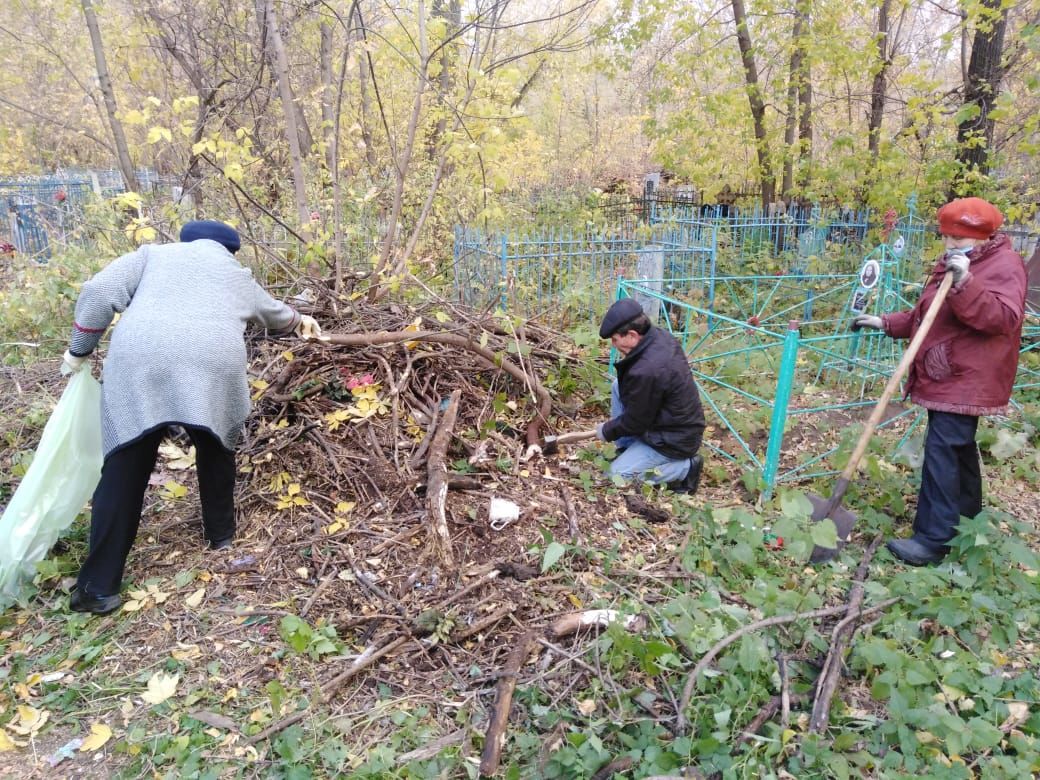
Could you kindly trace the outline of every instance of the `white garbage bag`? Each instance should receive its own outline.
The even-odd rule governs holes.
[[[18,600],[24,584],[32,580],[38,563],[43,560],[52,546],[84,507],[99,482],[103,459],[100,423],[101,386],[86,367],[72,375],[47,424],[31,464],[0,519],[0,611]]]

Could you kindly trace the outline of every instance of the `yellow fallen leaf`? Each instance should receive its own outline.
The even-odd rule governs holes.
[[[27,743],[12,740],[4,731],[0,730],[0,753],[16,750],[19,747],[24,747]]]
[[[19,705],[17,708],[17,719],[11,723],[7,724],[8,728],[20,735],[26,736],[34,734],[46,723],[50,715],[48,711],[35,708],[28,705]]]
[[[135,612],[141,610],[145,604],[144,600],[131,599],[124,603],[123,607],[123,611],[130,612]]]
[[[194,446],[190,446],[187,450],[183,450],[173,443],[165,443],[159,446],[159,453],[166,461],[167,468],[174,470],[184,470],[190,468],[196,464],[196,452]]]
[[[142,699],[146,702],[155,705],[161,703],[174,695],[179,679],[179,675],[168,675],[162,672],[156,672],[148,681],[146,690],[142,695]]]
[[[91,725],[91,735],[85,738],[79,749],[82,752],[93,752],[105,745],[112,735],[112,731],[110,727],[102,723],[96,723]]]
[[[577,708],[581,714],[587,716],[592,714],[596,710],[597,704],[592,698],[578,701]]]
[[[193,609],[196,608],[201,604],[206,592],[206,588],[200,588],[185,600],[185,605]]]
[[[224,703],[237,698],[238,692],[237,688],[231,687],[225,694],[222,701]]]

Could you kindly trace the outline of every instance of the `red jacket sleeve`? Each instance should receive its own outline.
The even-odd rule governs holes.
[[[914,316],[914,309],[901,311],[889,313],[882,316],[883,328],[886,335],[896,339],[903,339],[910,338]]]
[[[964,325],[986,334],[996,335],[1016,332],[1023,320],[1026,279],[1024,268],[1019,262],[1019,267],[1010,264],[998,273],[989,275],[984,284],[977,276],[970,275],[959,289],[951,292],[947,299],[953,313]]]

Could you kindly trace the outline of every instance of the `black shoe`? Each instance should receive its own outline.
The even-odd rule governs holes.
[[[215,551],[218,550],[231,549],[234,536],[220,540],[210,542],[210,549]]]
[[[703,458],[699,455],[695,455],[690,459],[691,464],[686,474],[682,480],[668,483],[667,487],[676,493],[693,495],[698,491],[701,473],[703,466]]]
[[[117,594],[106,596],[96,596],[85,592],[77,588],[71,593],[69,605],[72,611],[81,612],[89,612],[94,614],[103,615],[114,611],[121,606],[121,597]]]
[[[927,546],[910,537],[906,539],[894,539],[887,542],[886,547],[898,559],[912,566],[925,566],[940,563],[945,557],[947,553],[942,550]]]

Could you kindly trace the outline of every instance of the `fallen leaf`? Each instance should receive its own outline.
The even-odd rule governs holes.
[[[196,608],[201,604],[206,592],[206,588],[200,588],[185,600],[185,605],[193,609]]]
[[[27,736],[35,734],[49,719],[50,713],[46,710],[39,709],[26,705],[19,705],[17,708],[17,719],[6,726],[19,735]]]
[[[259,709],[257,709],[250,713],[249,720],[252,723],[256,723],[265,722],[270,719],[270,716],[266,713]]]
[[[186,451],[181,449],[176,445],[171,443],[167,443],[159,446],[159,454],[167,461],[166,466],[173,470],[184,470],[190,468],[196,464],[196,451],[194,446],[190,446]]]
[[[597,704],[593,699],[585,699],[578,702],[577,708],[581,714],[587,716],[592,714],[596,710]]]
[[[162,672],[157,672],[148,680],[146,692],[142,694],[142,698],[145,702],[156,705],[166,700],[174,695],[179,679],[179,675],[168,675]]]
[[[230,731],[238,731],[237,724],[231,719],[225,716],[209,711],[196,711],[189,714],[190,717],[200,722],[213,727]]]
[[[96,723],[91,725],[91,735],[85,738],[79,748],[80,752],[93,752],[105,745],[112,735],[112,731],[110,727],[102,723]]]
[[[9,737],[5,731],[0,730],[0,753],[16,750],[20,746],[24,746],[24,743],[17,743]]]
[[[1005,720],[999,727],[1001,731],[1007,732],[1023,723],[1029,718],[1030,714],[1028,705],[1024,702],[1016,701],[1012,701],[1007,703],[1009,714]]]
[[[196,645],[178,643],[178,649],[172,650],[171,655],[175,660],[182,661],[188,661],[198,659],[201,655],[200,648]]]

